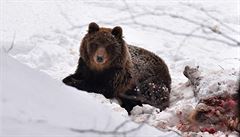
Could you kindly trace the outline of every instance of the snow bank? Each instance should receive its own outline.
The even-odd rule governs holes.
[[[6,54],[2,52],[0,65],[2,69],[1,91],[1,121],[2,131],[1,135],[6,136],[54,136],[58,135],[63,136],[99,136],[93,133],[80,134],[71,130],[72,129],[91,129],[103,131],[111,131],[126,120],[126,118],[100,103],[96,101],[96,99],[84,91],[79,91],[73,88],[65,86],[64,84],[59,81],[54,80],[49,76],[43,73],[25,66]],[[177,136],[173,133],[165,133],[146,125],[141,128],[126,135],[133,136],[167,136],[165,135]],[[138,127],[138,125],[132,122],[130,122],[121,128],[120,131],[129,130],[129,129]]]

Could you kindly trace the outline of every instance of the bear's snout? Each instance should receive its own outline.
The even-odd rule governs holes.
[[[97,64],[102,64],[106,63],[108,59],[108,55],[105,48],[103,48],[101,47],[97,49],[94,56],[94,62]]]
[[[98,59],[96,59],[98,63],[102,63],[104,60],[103,56],[97,56],[96,58]]]

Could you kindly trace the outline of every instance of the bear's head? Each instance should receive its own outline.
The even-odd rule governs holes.
[[[126,67],[126,65],[130,63],[130,56],[127,45],[124,41],[123,39],[122,32],[122,28],[118,26],[113,28],[114,29],[106,28],[101,28],[95,23],[93,22],[89,24],[88,28],[88,32],[84,37],[81,44],[80,51],[80,55],[81,57],[90,69],[94,71],[103,71],[112,68],[121,68]]]

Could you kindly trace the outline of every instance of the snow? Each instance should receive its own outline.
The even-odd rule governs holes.
[[[118,112],[116,112],[96,101],[95,98],[85,92],[78,92],[76,89],[66,86],[62,83],[53,79],[49,76],[35,69],[32,69],[20,63],[5,53],[0,53],[4,60],[1,64],[4,71],[3,79],[1,82],[3,86],[1,98],[2,105],[1,109],[2,129],[1,135],[6,136],[26,136],[24,135],[33,136],[55,135],[68,136],[94,136],[94,133],[80,134],[73,131],[70,129],[92,129],[106,131],[112,131],[119,125],[129,118],[121,116]],[[162,132],[147,125],[145,125],[137,131],[127,134],[130,136],[153,136],[170,134]],[[137,127],[138,125],[132,122],[131,122],[121,128],[120,131]],[[171,136],[175,136],[173,132]]]
[[[148,105],[144,105],[144,107],[135,107],[130,118],[137,123],[143,121],[150,115],[148,123],[158,128],[163,126],[174,127],[177,120],[176,115],[178,111],[183,110],[187,113],[191,111],[198,102],[193,96],[191,87],[187,86],[187,80],[182,73],[186,65],[195,66],[200,66],[199,70],[204,77],[201,87],[200,96],[204,97],[209,95],[209,87],[219,82],[223,83],[219,93],[229,89],[233,90],[239,74],[240,62],[240,46],[230,46],[223,43],[190,37],[188,38],[152,28],[146,28],[130,24],[131,20],[130,16],[143,13],[162,11],[168,13],[180,15],[188,18],[202,22],[204,20],[208,25],[216,26],[225,33],[240,41],[239,33],[232,32],[225,28],[220,24],[199,11],[186,5],[189,4],[206,9],[215,17],[219,19],[235,30],[240,30],[240,0],[220,1],[188,1],[184,2],[180,1],[142,1],[138,3],[135,1],[88,1],[43,1],[39,0],[35,1],[24,0],[20,1],[12,1],[2,0],[0,4],[1,15],[0,24],[0,30],[1,36],[0,43],[1,49],[1,84],[0,82],[2,104],[1,108],[2,122],[2,130],[4,134],[14,133],[16,135],[25,134],[29,134],[41,136],[42,134],[55,135],[63,134],[68,135],[80,135],[68,129],[70,128],[103,128],[107,123],[105,118],[111,118],[111,123],[113,127],[125,120],[129,118],[124,110],[117,104],[104,98],[103,96],[95,94],[91,94],[68,87],[61,83],[61,79],[74,72],[79,55],[79,46],[82,38],[86,32],[88,24],[93,21],[97,22],[100,26],[113,27],[119,25],[123,28],[123,33],[127,43],[142,47],[151,51],[163,58],[169,67],[172,79],[171,106],[164,111],[159,113],[158,110]],[[134,19],[137,21],[149,25],[157,25],[158,27],[170,29],[176,32],[189,33],[198,27],[197,26],[183,20],[170,17],[166,15],[160,16],[147,15]],[[204,29],[198,29],[194,34],[208,36],[212,38],[217,38],[231,42],[218,35],[211,33]],[[163,133],[147,126],[147,130],[142,129],[142,134],[153,133],[166,134],[171,135],[166,132]],[[85,102],[89,107],[79,107],[75,104],[82,104]],[[13,42],[13,47],[6,56],[4,52],[10,48]],[[206,136],[211,136],[206,133],[199,133],[199,135]],[[220,136],[225,134],[220,132],[213,136]],[[172,136],[176,135],[171,133]]]

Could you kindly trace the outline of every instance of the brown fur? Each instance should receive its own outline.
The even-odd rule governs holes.
[[[163,60],[154,54],[144,49],[129,45],[123,40],[121,27],[116,27],[112,29],[108,28],[99,28],[96,23],[90,23],[88,32],[83,39],[80,48],[80,57],[78,67],[75,74],[69,76],[64,79],[63,82],[79,89],[102,94],[108,98],[115,98],[120,100],[121,104],[129,113],[135,105],[140,105],[143,103],[147,103],[163,110],[169,105],[169,99],[171,80],[167,66]],[[96,63],[96,56],[101,55],[104,59],[104,63]]]

